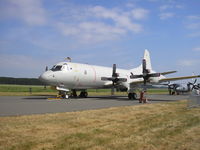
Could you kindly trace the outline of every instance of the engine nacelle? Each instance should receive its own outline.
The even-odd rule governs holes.
[[[159,83],[159,78],[157,77],[152,77],[149,79],[150,83]]]

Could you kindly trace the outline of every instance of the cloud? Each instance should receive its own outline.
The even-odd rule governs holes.
[[[199,31],[189,34],[189,37],[195,38],[196,37],[200,37],[200,31]]]
[[[171,5],[163,5],[158,8],[162,11],[163,11],[167,9],[173,8],[173,6]]]
[[[70,36],[74,38],[77,38],[82,41],[79,42],[87,43],[89,43],[88,42],[92,44],[91,42],[99,42],[107,40],[112,40],[117,39],[119,35],[125,34],[127,32],[123,28],[115,27],[110,26],[103,23],[97,22],[82,22],[78,24],[66,24],[61,22],[57,24],[57,25],[63,35]]]
[[[164,20],[174,17],[174,13],[173,13],[167,12],[169,13],[161,13],[159,16],[161,20]]]
[[[195,22],[197,23],[189,23],[187,26],[188,29],[194,29],[192,30],[199,29],[200,29],[200,22]]]
[[[193,20],[200,20],[200,16],[196,15],[189,15],[191,16],[187,16],[188,19]]]
[[[160,11],[164,11],[168,9],[182,9],[185,7],[183,5],[177,4],[167,4],[163,5],[159,7]]]
[[[200,47],[197,47],[192,50],[195,51],[200,52]]]
[[[37,77],[44,71],[45,67],[45,60],[41,59],[37,59],[30,56],[22,55],[16,55],[12,54],[12,55],[11,55],[4,54],[0,55],[0,65],[1,63],[0,70],[2,71],[1,76],[5,76],[26,77]],[[31,76],[30,74],[31,71]]]
[[[183,67],[192,67],[197,65],[200,64],[199,60],[182,60],[178,62],[179,65]]]
[[[149,11],[145,9],[141,8],[135,8],[137,9],[133,9],[131,12],[133,18],[135,19],[142,20],[140,19],[145,19],[148,15]]]
[[[147,16],[147,10],[143,9],[134,9],[130,11],[124,12],[124,11],[117,8],[109,9],[106,8],[101,6],[96,6],[90,9],[90,10],[93,15],[99,18],[104,19],[108,19],[114,22],[114,24],[132,31],[135,32],[140,32],[142,30],[140,25],[133,22],[134,21],[130,18],[133,17],[135,19],[141,19]]]
[[[140,8],[128,9],[130,10],[125,11],[119,8],[111,8],[109,9],[102,6],[89,6],[91,7],[87,7],[87,9],[83,8],[79,8],[78,13],[79,14],[73,15],[72,11],[70,11],[66,12],[62,15],[65,16],[65,13],[69,13],[66,15],[70,16],[70,21],[67,21],[67,19],[60,19],[60,21],[56,23],[56,26],[59,31],[64,35],[73,38],[77,39],[82,42],[86,43],[99,42],[118,39],[128,33],[139,33],[143,31],[143,27],[142,24],[138,23],[137,24],[137,20],[141,20],[147,18],[148,16],[148,10]]]
[[[44,25],[46,22],[46,15],[45,10],[42,6],[42,1],[40,0],[4,0],[0,2],[0,18],[3,19],[7,19],[11,18],[18,19],[30,25]]]
[[[198,15],[190,15],[186,16],[187,21],[185,25],[185,27],[191,31],[193,32],[189,34],[189,37],[194,37],[192,38],[196,37],[200,37],[200,16]]]

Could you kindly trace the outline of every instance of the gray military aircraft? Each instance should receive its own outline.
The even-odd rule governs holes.
[[[185,83],[186,84],[174,83],[170,84],[170,83],[164,85],[167,85],[168,87],[169,93],[170,95],[174,95],[177,94],[177,95],[190,92],[194,89],[200,89],[200,84],[198,83],[197,85],[197,79],[195,79],[194,82],[188,82],[187,84]]]

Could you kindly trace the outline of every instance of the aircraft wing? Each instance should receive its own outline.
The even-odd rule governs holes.
[[[188,76],[178,77],[170,78],[166,78],[159,80],[159,83],[163,82],[172,81],[181,80],[195,78],[199,78],[200,76],[200,75],[195,75],[197,76]],[[143,84],[144,81],[142,80],[138,81],[133,81],[129,84],[137,84],[135,85],[139,84]]]
[[[169,78],[165,78],[158,81],[160,82],[173,81],[186,79],[197,78],[199,78],[200,76],[200,75],[196,75],[198,76],[187,76],[179,77]]]

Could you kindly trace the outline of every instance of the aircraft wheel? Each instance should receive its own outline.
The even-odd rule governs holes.
[[[135,93],[129,93],[128,96],[129,99],[132,99],[136,100],[137,98],[137,94]]]
[[[129,99],[132,99],[132,93],[129,93],[128,96]]]
[[[133,93],[133,99],[136,100],[137,98],[137,94],[135,93]]]
[[[85,98],[89,97],[88,96],[88,92],[85,92],[84,97]]]
[[[72,90],[72,97],[77,98],[77,95],[76,90]]]
[[[66,93],[68,92],[59,91],[60,96],[64,99],[68,99],[69,97],[70,96]]]
[[[87,98],[88,94],[87,92],[81,92],[79,96],[79,97],[83,98]]]

